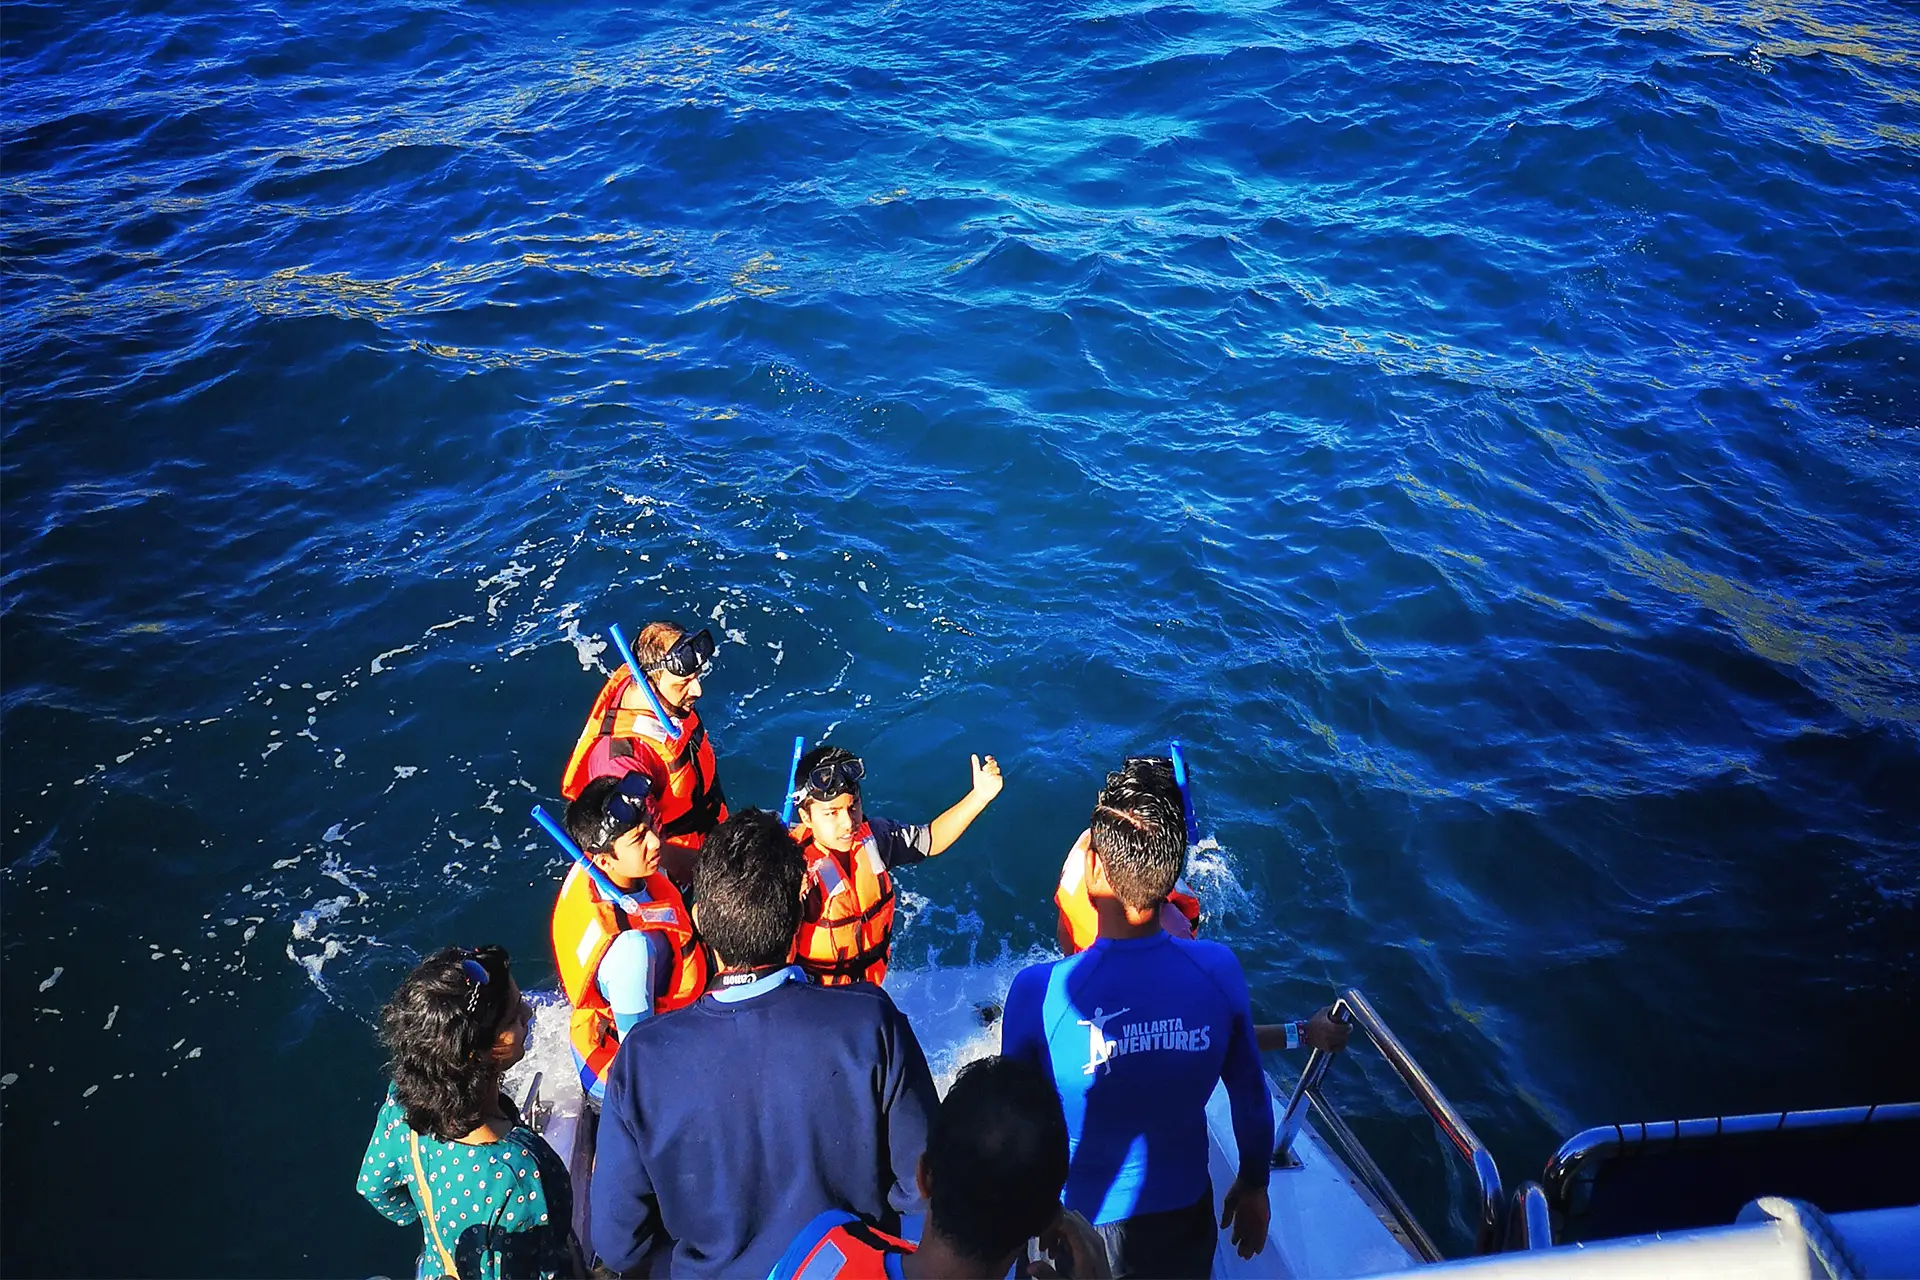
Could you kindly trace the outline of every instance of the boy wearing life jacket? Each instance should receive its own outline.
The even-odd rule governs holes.
[[[1058,913],[1057,939],[1063,954],[1071,956],[1091,945],[1097,936],[1098,918],[1086,885],[1086,858],[1091,836],[1091,828],[1082,832],[1064,862],[1055,896]],[[1197,936],[1202,904],[1181,874],[1161,910],[1162,927],[1172,936],[1190,939]],[[1122,766],[1146,785],[1154,788],[1185,806],[1171,759],[1167,757],[1128,757]]]
[[[971,756],[973,783],[967,795],[928,824],[899,824],[863,813],[860,786],[865,774],[863,761],[842,747],[821,745],[802,756],[795,773],[798,824],[792,832],[807,856],[808,872],[803,918],[796,940],[796,958],[814,980],[829,985],[882,981],[887,970],[893,925],[895,890],[890,870],[936,856],[948,849],[1002,789],[1001,769],[993,756]]]
[[[575,861],[563,881],[552,916],[552,938],[560,982],[571,1007],[570,1038],[583,1090],[595,1101],[603,1097],[606,1074],[622,1038],[644,1019],[689,1005],[704,992],[709,976],[708,956],[692,930],[691,918],[679,891],[660,870],[658,774],[640,770],[590,781],[565,811],[565,830],[599,875]]]
[[[1109,1275],[1103,1243],[1084,1218],[1059,1204],[1069,1165],[1067,1126],[1049,1076],[1029,1063],[1005,1057],[988,1057],[969,1064],[958,1074],[929,1127],[925,1150],[917,1162],[916,1183],[928,1206],[919,1242],[890,1235],[844,1209],[825,1210],[800,1232],[767,1280],[884,1280],[996,1280],[1007,1275],[1031,1238],[1070,1265],[1067,1272],[1078,1280],[1099,1280]],[[1041,1260],[1026,1273],[1036,1277],[1056,1276],[1054,1266]]]
[[[563,773],[560,793],[572,801],[590,780],[648,767],[666,780],[659,792],[659,834],[665,846],[661,858],[667,875],[683,889],[691,884],[693,862],[705,837],[727,816],[724,794],[717,778],[714,750],[696,708],[715,650],[713,636],[705,630],[691,636],[672,622],[655,621],[641,630],[632,651],[640,673],[623,663],[602,686]],[[669,721],[663,725],[640,681],[647,681]]]

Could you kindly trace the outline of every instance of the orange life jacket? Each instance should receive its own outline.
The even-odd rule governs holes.
[[[916,1244],[883,1232],[854,1215],[841,1210],[828,1210],[817,1216],[804,1228],[769,1274],[769,1280],[888,1280],[887,1257],[915,1253]]]
[[[624,663],[601,688],[561,779],[561,794],[570,801],[594,778],[624,771],[616,762],[645,750],[656,759],[667,782],[660,800],[660,835],[665,842],[697,850],[711,831],[728,817],[724,794],[718,782],[713,748],[696,708],[680,720],[679,734],[670,736],[649,708],[629,709],[619,706],[623,695],[633,682],[632,672]]]
[[[1055,899],[1064,930],[1072,945],[1071,954],[1090,947],[1098,935],[1098,918],[1085,882],[1087,839],[1084,835],[1070,852],[1063,867]],[[1201,910],[1200,901],[1182,876],[1178,879],[1167,901],[1185,920],[1192,935],[1198,936]]]
[[[579,1067],[582,1087],[591,1094],[601,1084],[619,1046],[614,1014],[596,982],[599,966],[619,932],[634,929],[658,932],[667,942],[670,954],[667,989],[654,999],[655,1015],[681,1008],[698,999],[707,986],[710,969],[709,954],[693,932],[689,913],[679,892],[664,874],[656,873],[642,884],[647,900],[627,899],[633,909],[605,897],[593,878],[577,860],[570,868],[556,900],[551,927],[556,964],[564,994],[571,1005],[570,1038]]]
[[[843,985],[859,981],[882,982],[886,973],[894,913],[895,888],[869,824],[863,823],[854,833],[854,848],[849,856],[834,855],[819,846],[805,823],[792,830],[807,858],[806,902],[796,940],[796,959],[811,977],[823,985]]]

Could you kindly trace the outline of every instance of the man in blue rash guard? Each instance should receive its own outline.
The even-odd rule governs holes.
[[[1143,771],[1144,765],[1109,775],[1092,818],[1086,882],[1101,922],[1095,944],[1070,958],[1028,968],[1016,977],[1004,1006],[1003,1053],[1032,1060],[1051,1072],[1062,1098],[1073,1149],[1063,1203],[1090,1218],[1107,1243],[1114,1276],[1208,1276],[1215,1237],[1204,1108],[1216,1081],[1226,1081],[1238,1151],[1238,1176],[1225,1197],[1222,1218],[1241,1257],[1250,1258],[1264,1246],[1269,1218],[1267,1186],[1274,1128],[1244,976],[1231,951],[1214,942],[1175,938],[1162,930],[1159,911],[1184,867],[1184,821],[1177,792]],[[1332,1049],[1345,1037],[1324,1011],[1305,1026],[1305,1041]]]

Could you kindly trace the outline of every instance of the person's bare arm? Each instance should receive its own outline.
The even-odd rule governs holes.
[[[1333,1019],[1331,1005],[1318,1011],[1304,1023],[1293,1024],[1298,1028],[1299,1043],[1309,1048],[1335,1052],[1343,1050],[1347,1045],[1351,1032],[1350,1025]],[[1289,1049],[1287,1030],[1288,1024],[1277,1024],[1256,1024],[1254,1029],[1257,1048],[1263,1052]]]
[[[930,825],[930,842],[928,856],[939,855],[952,845],[974,820],[1001,791],[1003,783],[1000,767],[993,756],[988,755],[983,759],[977,755],[972,757],[973,786],[961,800],[934,819]]]

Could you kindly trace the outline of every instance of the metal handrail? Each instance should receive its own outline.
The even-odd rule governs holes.
[[[1873,1124],[1907,1122],[1920,1119],[1920,1102],[1805,1111],[1769,1113],[1599,1126],[1582,1131],[1567,1139],[1550,1159],[1541,1178],[1548,1200],[1564,1213],[1572,1206],[1572,1189],[1585,1167],[1596,1159],[1630,1148],[1684,1145],[1723,1138],[1779,1132]]]
[[[1475,1253],[1490,1253],[1497,1245],[1504,1207],[1500,1175],[1493,1157],[1452,1103],[1446,1099],[1357,988],[1344,989],[1333,1006],[1333,1019],[1360,1027],[1460,1154],[1471,1165],[1477,1181],[1480,1201]],[[1280,1120],[1274,1156],[1276,1168],[1286,1164],[1304,1117],[1310,1090],[1316,1090],[1331,1065],[1333,1055],[1317,1049],[1312,1053]]]
[[[1552,1235],[1551,1212],[1545,1192],[1539,1183],[1528,1179],[1516,1189],[1507,1215],[1504,1251],[1524,1251],[1553,1248],[1554,1243]]]

